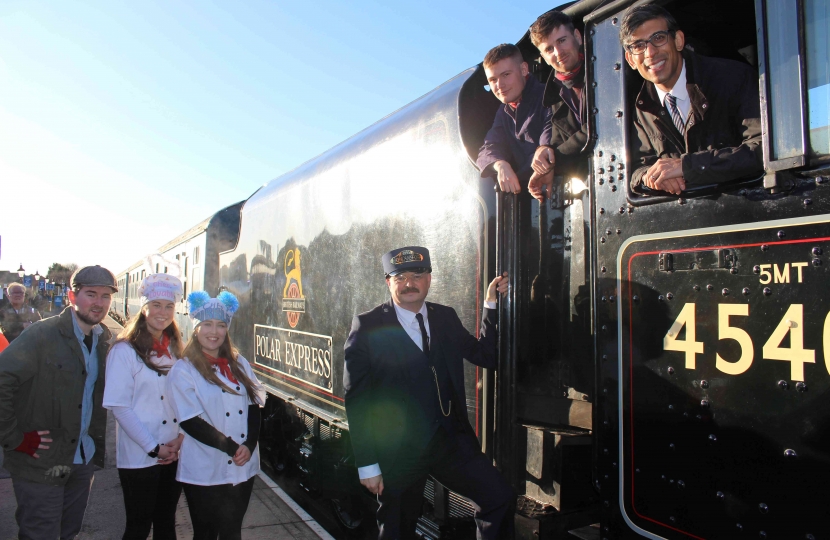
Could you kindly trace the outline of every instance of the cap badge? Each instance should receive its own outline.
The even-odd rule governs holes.
[[[420,262],[424,260],[424,256],[422,254],[409,250],[403,250],[390,260],[391,264],[398,265],[413,262]]]

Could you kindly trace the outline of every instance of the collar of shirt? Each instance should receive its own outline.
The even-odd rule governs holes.
[[[662,106],[666,107],[665,96],[670,92],[676,99],[677,106],[683,118],[687,118],[690,108],[690,101],[687,87],[686,85],[687,81],[686,74],[685,61],[684,59],[680,75],[673,88],[668,92],[663,91],[655,85],[655,90],[657,91],[658,97]]]
[[[419,349],[423,350],[422,343],[422,338],[420,328],[416,318],[416,313],[410,311],[402,308],[393,302],[398,320],[409,336]],[[423,317],[428,337],[431,337],[430,329],[425,301],[419,312]]]
[[[99,323],[92,327],[92,347],[91,352],[84,343],[85,334],[79,326],[74,308],[72,308],[72,317],[75,336],[79,340],[81,350],[84,356],[84,361],[86,368],[86,373],[83,396],[81,406],[81,414],[80,431],[75,455],[73,463],[78,464],[90,463],[95,453],[95,444],[88,432],[91,423],[94,406],[93,399],[94,390],[98,375],[98,365],[97,346],[99,337],[103,330]]]

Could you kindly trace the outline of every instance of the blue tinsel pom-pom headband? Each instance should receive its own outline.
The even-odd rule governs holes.
[[[233,316],[239,307],[238,299],[231,293],[227,291],[223,291],[215,298],[211,298],[207,292],[203,291],[195,291],[188,295],[189,311],[189,315],[197,325],[206,320],[220,320],[229,325]]]

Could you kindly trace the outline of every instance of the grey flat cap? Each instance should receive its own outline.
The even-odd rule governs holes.
[[[110,287],[114,292],[118,292],[117,283],[114,275],[108,269],[104,268],[99,265],[93,266],[86,266],[75,271],[72,276],[70,282],[72,289],[77,290],[83,287],[90,287],[101,286]]]

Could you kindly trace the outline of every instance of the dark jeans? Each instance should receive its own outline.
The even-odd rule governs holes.
[[[242,522],[249,503],[255,477],[236,485],[228,484],[209,486],[202,486],[184,483],[183,487],[187,500],[194,532],[193,540],[240,540]]]
[[[12,482],[17,504],[15,515],[19,529],[18,536],[19,540],[40,540],[45,538],[67,540],[75,539],[81,529],[91,487],[94,477],[94,464],[72,465],[68,482],[63,486],[51,486],[13,478]]]
[[[175,515],[178,502],[182,489],[181,484],[175,480],[177,462],[167,465],[155,465],[150,467],[134,469],[118,469],[124,498],[126,514],[126,526],[122,540],[146,540],[152,527],[154,540],[176,540]]]
[[[422,454],[412,456],[402,451],[389,473],[382,472],[384,487],[382,495],[377,497],[380,504],[377,515],[379,531],[379,540],[407,540],[416,539],[415,530],[417,520],[421,513],[426,476],[431,475],[447,488],[472,500],[476,510],[475,517],[479,539],[512,539],[516,494],[492,463],[480,450],[475,437],[469,434],[450,434],[440,427]]]

